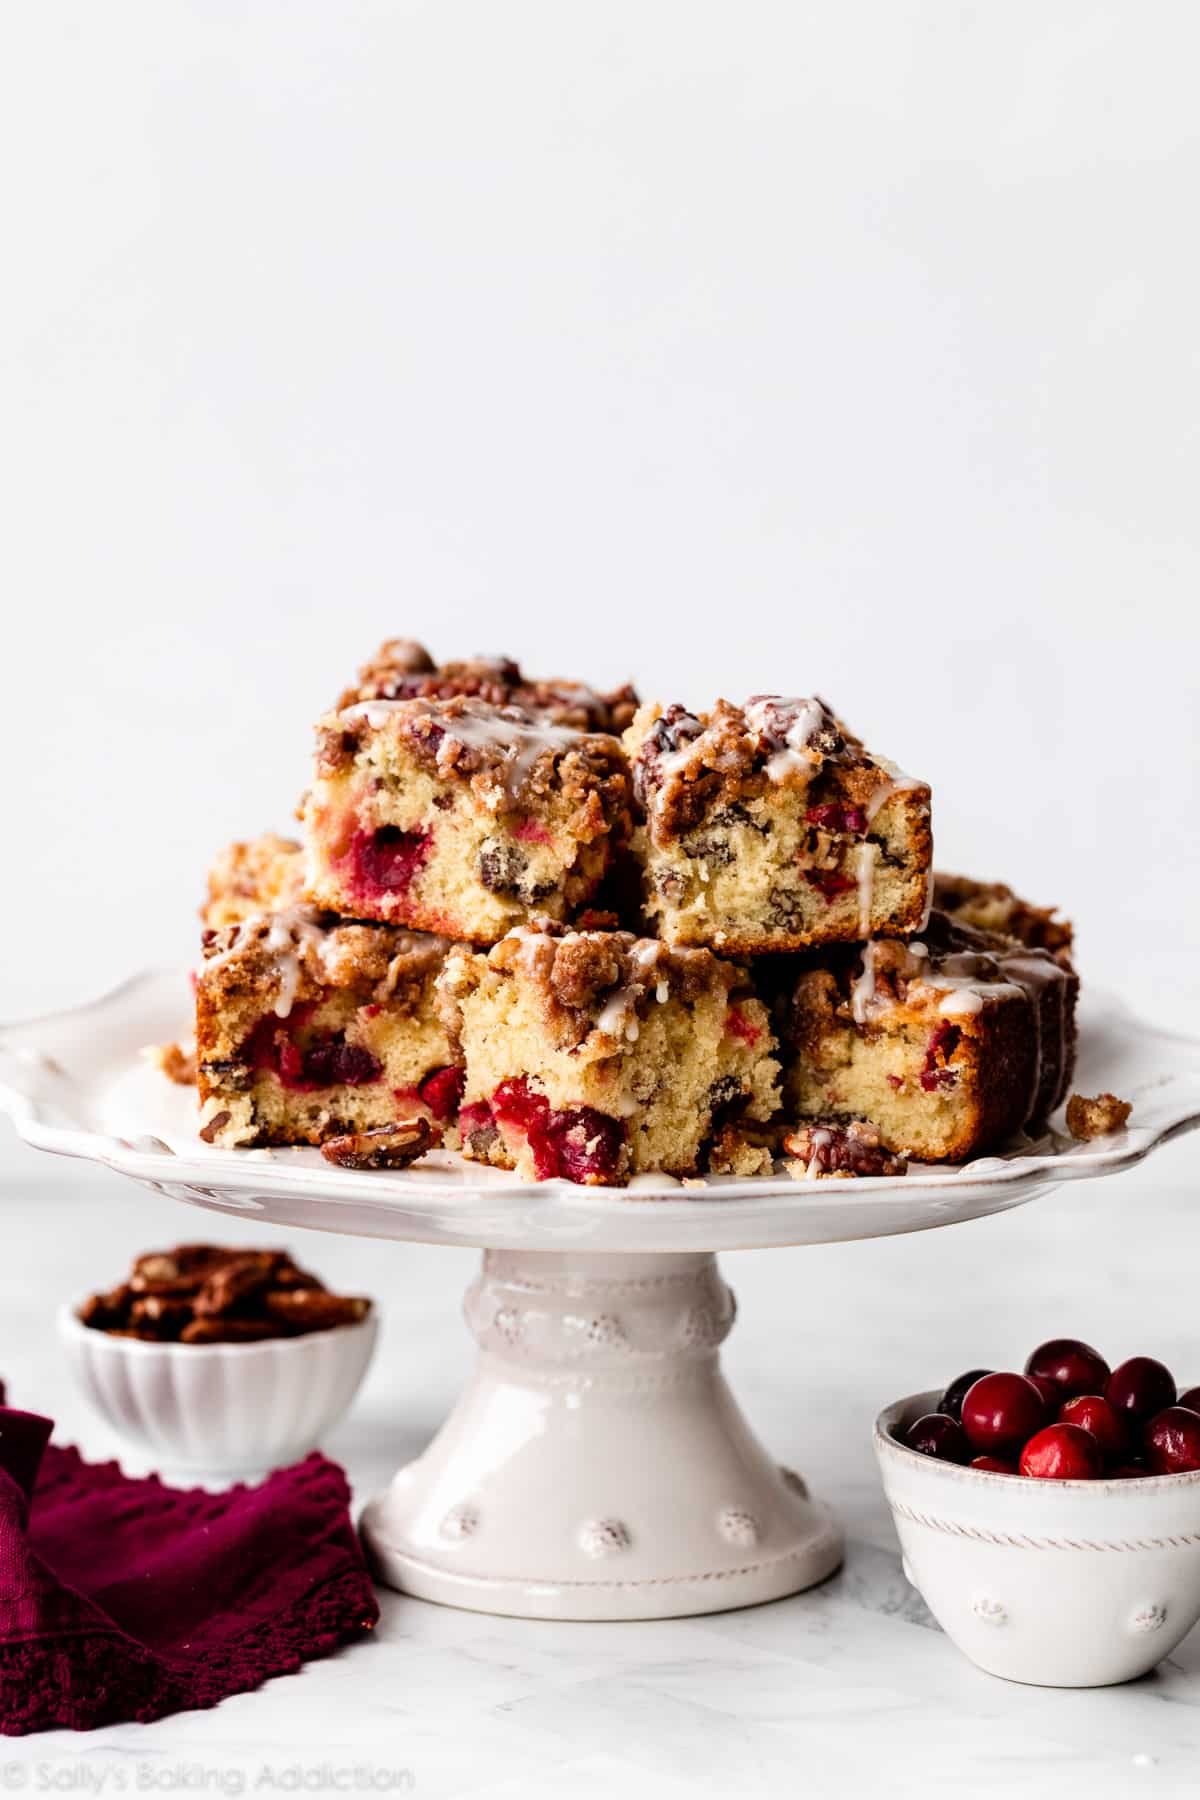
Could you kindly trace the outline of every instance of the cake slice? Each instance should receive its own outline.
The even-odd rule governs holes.
[[[196,980],[196,1075],[201,1107],[200,1134],[210,1143],[228,1146],[319,1144],[331,1136],[419,1117],[447,1127],[454,1119],[463,1079],[443,1024],[434,987],[448,947],[444,939],[373,923],[347,922],[299,904],[265,911],[272,896],[296,890],[300,851],[280,840],[267,838],[223,852],[210,877],[207,916],[221,921],[240,906],[242,914],[204,932],[204,959]]]
[[[915,931],[927,916],[931,876],[930,790],[865,750],[820,700],[759,696],[739,708],[719,700],[711,712],[694,715],[680,706],[643,706],[623,738],[632,766],[636,816],[633,849],[643,868],[645,909],[660,935],[673,945],[702,945],[740,956]]]
[[[1074,1065],[1077,978],[1050,952],[954,922],[936,910],[918,939],[873,941],[863,946],[787,959],[759,971],[762,982],[775,990],[773,1011],[783,1059],[785,1112],[832,1123],[859,1118],[874,1124],[887,1151],[927,1162],[956,1161],[998,1147],[1015,1134],[1039,1125],[1064,1098]]]
[[[424,646],[411,640],[393,639],[386,641],[360,671],[356,682],[338,701],[338,711],[358,702],[385,699],[447,699],[456,696],[473,697],[497,706],[514,705],[551,723],[581,730],[619,733],[631,723],[639,702],[635,691],[629,684],[604,694],[577,680],[529,678],[512,659],[477,657],[437,664]]]
[[[306,894],[312,903],[344,915],[400,923],[486,946],[537,912],[564,921],[588,905],[629,831],[629,778],[621,746],[614,737],[548,724],[517,708],[457,696],[448,700],[370,700],[352,705],[320,722],[315,777],[305,807],[307,850]]]
[[[440,982],[454,1036],[466,1063],[467,1082],[460,1120],[464,1155],[540,1180],[557,1177],[585,1184],[621,1185],[638,1172],[662,1170],[684,1177],[701,1168],[712,1135],[734,1118],[766,1122],[778,1108],[778,1066],[767,1012],[742,969],[699,949],[679,950],[621,932],[518,929],[485,954],[451,950]]]

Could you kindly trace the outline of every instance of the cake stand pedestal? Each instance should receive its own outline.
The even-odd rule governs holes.
[[[362,1530],[372,1563],[388,1583],[424,1598],[477,1610],[544,1618],[602,1620],[675,1616],[728,1609],[781,1597],[824,1578],[841,1562],[842,1537],[828,1510],[810,1498],[802,1475],[773,1461],[750,1430],[720,1370],[718,1349],[734,1322],[735,1302],[710,1253],[648,1256],[490,1250],[466,1297],[465,1316],[481,1350],[474,1376],[434,1442],[363,1513]]]
[[[434,1443],[364,1510],[363,1536],[381,1577],[413,1594],[475,1610],[570,1619],[661,1617],[721,1610],[786,1595],[824,1578],[841,1559],[839,1529],[796,1471],[778,1466],[753,1436],[719,1370],[719,1347],[734,1321],[734,1300],[715,1266],[714,1251],[811,1245],[941,1227],[1023,1204],[1063,1182],[1119,1173],[1200,1122],[1200,1043],[1160,1032],[1106,997],[1085,993],[1080,1007],[1080,1092],[1112,1091],[1134,1102],[1130,1126],[1106,1139],[1079,1145],[1057,1133],[960,1167],[841,1182],[716,1178],[685,1191],[669,1179],[643,1176],[626,1192],[522,1182],[441,1152],[397,1173],[336,1170],[311,1150],[224,1152],[197,1139],[194,1093],[168,1084],[142,1055],[144,1045],[178,1038],[187,1027],[187,984],[182,970],[144,973],[93,1005],[0,1029],[0,1103],[30,1146],[98,1162],[175,1199],[284,1227],[484,1249],[484,1264],[465,1307],[481,1351],[475,1375]]]

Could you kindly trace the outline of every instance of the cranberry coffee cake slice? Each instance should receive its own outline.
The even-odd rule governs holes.
[[[454,1119],[463,1079],[443,1024],[434,988],[448,945],[437,937],[373,923],[346,922],[296,903],[276,911],[250,912],[204,934],[204,959],[196,980],[197,1081],[201,1106],[201,1135],[211,1143],[227,1146],[317,1144],[334,1135],[417,1117],[448,1127]],[[254,846],[239,846],[219,859],[211,879],[208,912],[219,914],[233,902],[221,889],[229,881],[248,904]],[[257,859],[265,889],[274,892],[281,871],[265,847]]]
[[[833,1124],[855,1119],[871,1121],[887,1151],[928,1162],[955,1161],[998,1147],[1015,1134],[1041,1124],[1066,1095],[1074,1064],[1077,979],[1053,954],[1002,936],[960,926],[936,910],[919,938],[883,941],[766,962],[758,971],[762,989],[775,988],[774,1014],[784,1066],[785,1112]]]
[[[521,709],[456,696],[449,700],[373,700],[357,702],[319,725],[315,779],[306,800],[307,896],[313,903],[350,916],[396,922],[487,946],[536,912],[567,920],[588,904],[629,832],[629,778],[620,743],[611,736],[546,724]]]
[[[452,949],[440,983],[453,1033],[469,1071],[460,1121],[465,1156],[511,1169],[528,1179],[562,1178],[585,1184],[621,1185],[638,1172],[665,1171],[685,1177],[700,1169],[713,1134],[731,1120],[767,1121],[778,1107],[778,1069],[768,1016],[743,970],[702,950],[673,951],[662,942],[638,939],[630,933],[520,929],[508,935],[486,955]]]
[[[674,945],[704,945],[739,956],[918,930],[929,909],[931,845],[929,788],[868,754],[819,700],[758,696],[739,708],[720,700],[710,713],[695,715],[678,706],[645,705],[623,738],[632,764],[636,824],[633,849],[643,868],[645,909],[661,935]]]

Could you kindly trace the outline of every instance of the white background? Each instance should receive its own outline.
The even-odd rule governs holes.
[[[287,822],[306,778],[310,721],[382,635],[419,634],[439,652],[509,651],[539,673],[637,679],[646,693],[698,702],[765,689],[824,693],[878,749],[934,783],[939,861],[1011,881],[1077,916],[1084,969],[1181,1018],[1194,948],[1200,363],[1195,72],[1200,30],[1192,5],[861,3],[352,4],[41,0],[10,15],[0,76],[0,165],[5,169],[0,328],[0,589],[5,607],[3,1013],[81,999],[145,960],[191,953],[201,871],[222,840]]]

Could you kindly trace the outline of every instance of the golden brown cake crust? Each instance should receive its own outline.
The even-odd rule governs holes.
[[[621,733],[631,722],[638,705],[637,695],[629,684],[609,693],[600,693],[579,681],[533,679],[524,675],[517,663],[508,658],[471,658],[436,664],[425,647],[409,639],[393,639],[386,641],[360,671],[357,682],[340,696],[337,711],[362,701],[384,699],[447,699],[457,696],[474,697],[496,706],[515,705],[551,723],[590,732]]]

